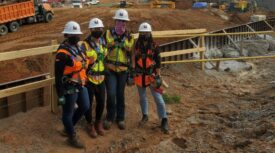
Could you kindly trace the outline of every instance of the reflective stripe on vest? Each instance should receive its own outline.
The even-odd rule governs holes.
[[[128,59],[131,57],[127,57],[127,54],[129,54],[133,51],[132,50],[134,43],[134,38],[128,39],[125,35],[121,43],[115,41],[115,36],[113,36],[111,31],[109,30],[107,30],[106,35],[107,47],[108,45],[109,52],[107,56],[107,60],[112,62],[109,63],[121,63],[126,65],[130,64],[128,63]],[[115,65],[115,67],[120,67],[117,65]]]
[[[86,73],[86,69],[88,66],[88,62],[86,62],[85,68],[82,67],[83,63],[75,60],[75,56],[70,53],[70,52],[64,49],[61,49],[56,52],[58,53],[63,53],[69,56],[70,56],[73,61],[73,66],[65,66],[64,70],[63,75],[68,77],[67,81],[71,81],[78,84],[83,85],[85,85],[87,78]],[[85,55],[82,56],[85,57]]]
[[[155,63],[153,59],[153,51],[151,50],[147,50],[147,53],[142,54],[138,49],[136,52],[138,57],[139,57],[136,62],[136,72],[137,74],[134,79],[135,84],[141,87],[147,86],[150,85],[153,80],[152,75],[153,70]],[[145,63],[144,61],[145,59]]]
[[[87,74],[89,81],[95,84],[99,84],[103,82],[105,78],[103,73],[105,69],[104,66],[104,58],[101,57],[101,59],[100,60],[99,56],[105,56],[104,57],[107,55],[107,48],[103,47],[102,43],[101,45],[100,43],[100,49],[99,47],[98,51],[92,48],[91,47],[88,43],[88,42],[85,41],[83,42],[87,50],[86,49],[86,54],[88,58],[92,58],[95,63],[91,66],[89,66],[88,72]]]

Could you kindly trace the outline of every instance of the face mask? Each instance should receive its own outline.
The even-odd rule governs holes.
[[[126,30],[126,23],[123,21],[117,20],[116,22],[115,29],[116,33],[120,36],[124,34]]]
[[[143,34],[139,36],[140,39],[144,41],[148,41],[150,38],[150,36],[148,35]]]
[[[91,31],[91,36],[97,39],[102,36],[102,33],[104,32],[100,31],[93,31],[92,33]]]
[[[68,42],[73,45],[75,45],[80,41],[80,37],[78,36],[72,36],[68,37]]]

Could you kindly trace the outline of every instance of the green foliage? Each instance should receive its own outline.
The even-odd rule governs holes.
[[[180,103],[181,97],[175,94],[171,95],[167,94],[163,94],[163,98],[166,104],[173,104]]]

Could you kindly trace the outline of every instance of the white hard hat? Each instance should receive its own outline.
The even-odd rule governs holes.
[[[128,16],[128,12],[124,9],[120,9],[115,12],[115,16],[112,18],[118,20],[130,21],[129,17]]]
[[[140,24],[139,28],[139,32],[152,32],[152,29],[150,24],[146,22],[145,22],[141,24]]]
[[[66,34],[83,34],[81,31],[80,26],[77,22],[73,21],[69,21],[65,26],[64,31],[61,33]]]
[[[94,18],[90,20],[89,24],[89,28],[103,28],[104,26],[102,20],[101,20],[97,18]]]

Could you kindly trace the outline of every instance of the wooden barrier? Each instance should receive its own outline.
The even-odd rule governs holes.
[[[270,55],[272,56],[261,56],[247,57],[231,58],[225,58],[209,59],[200,59],[188,60],[172,61],[167,61],[161,63],[163,64],[172,64],[185,63],[189,63],[204,62],[224,61],[235,60],[246,60],[259,59],[274,58],[275,58],[275,55]]]
[[[152,32],[152,36],[155,38],[164,38],[169,36],[170,37],[179,37],[177,36],[183,37],[183,35],[193,35],[206,33],[208,31],[205,29],[190,29],[186,30],[175,30],[159,31],[154,31]],[[138,37],[138,33],[134,34],[133,35],[134,39],[137,39]]]
[[[178,55],[187,54],[197,52],[203,52],[205,51],[205,47],[201,47],[199,48],[195,48],[183,50],[179,50],[167,52],[164,52],[160,53],[161,57],[166,57]]]
[[[180,38],[189,37],[204,36],[226,36],[231,35],[229,36],[240,35],[248,35],[263,34],[271,34],[269,35],[275,34],[275,31],[258,31],[256,32],[244,32],[228,33],[210,33],[194,34],[185,34],[169,35],[164,35],[154,37],[156,38]]]
[[[27,57],[39,55],[45,54],[52,53],[56,50],[58,46],[57,45],[53,46],[52,45],[50,46],[41,47],[35,48],[22,50],[6,52],[0,53],[0,61],[12,60],[14,59]]]
[[[0,90],[0,98],[8,97],[14,95],[22,93],[36,89],[37,89],[48,86],[53,84],[54,80],[53,78],[48,78],[50,79],[46,79],[44,80],[38,81],[31,83],[26,84],[17,86],[15,87],[8,88],[6,89]]]
[[[50,75],[45,76],[44,79],[37,81],[25,84],[15,86],[0,90],[0,118],[7,117],[22,111],[25,112],[30,109],[37,106],[45,106],[50,104],[53,105],[57,104],[56,101],[56,96],[54,99],[53,89],[54,81],[53,68],[53,64],[50,68]],[[0,61],[14,60],[15,59],[35,56],[40,55],[45,55],[49,54],[52,61],[53,59],[54,53],[57,49],[58,45],[53,45],[41,47],[7,52],[0,53]],[[21,82],[25,79],[20,79]],[[11,82],[16,82],[15,80]]]

